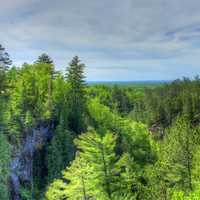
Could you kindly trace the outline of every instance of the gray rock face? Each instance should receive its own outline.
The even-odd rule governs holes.
[[[33,156],[35,152],[43,147],[53,136],[53,130],[54,126],[52,125],[44,126],[46,125],[41,125],[36,128],[32,129],[32,130],[23,140],[20,148],[18,149],[14,149],[13,152],[13,158],[10,165],[11,170],[10,175],[11,195],[11,199],[14,200],[21,200],[20,193],[20,188],[21,184],[32,184],[32,180],[33,172],[32,170]]]

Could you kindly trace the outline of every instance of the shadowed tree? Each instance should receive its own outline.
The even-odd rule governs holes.
[[[77,134],[79,134],[85,129],[84,116],[86,112],[86,90],[85,92],[86,87],[84,72],[85,65],[81,63],[81,62],[77,56],[75,56],[72,60],[67,69],[66,76],[67,82],[69,86],[68,95],[68,101],[70,110],[69,111],[69,118],[68,116],[69,124],[69,129]]]

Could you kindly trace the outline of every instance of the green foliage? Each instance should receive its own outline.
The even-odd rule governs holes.
[[[179,115],[185,114],[188,115],[191,120],[195,123],[199,122],[200,103],[199,105],[200,99],[199,93],[200,91],[200,80],[198,76],[194,79],[196,80],[191,80],[187,78],[183,78],[183,80],[179,79],[171,83],[161,86],[153,88],[149,88],[145,90],[144,95],[137,99],[136,104],[135,102],[134,108],[131,115],[133,119],[143,122],[151,126],[151,125],[156,124],[157,126],[166,127],[172,124],[173,120]]]
[[[200,175],[200,135],[200,81],[197,76],[193,81],[186,78],[155,87],[106,85],[86,85],[84,74],[85,65],[81,63],[78,57],[74,57],[67,68],[65,76],[60,72],[55,72],[52,59],[46,54],[42,54],[34,64],[25,64],[19,68],[14,67],[8,68],[11,62],[4,48],[0,44],[0,199],[5,200],[9,199],[8,194],[8,186],[9,164],[11,157],[11,145],[13,150],[13,157],[16,150],[20,150],[24,139],[30,134],[32,129],[43,124],[54,127],[53,138],[49,138],[45,145],[35,151],[33,158],[33,179],[31,186],[27,183],[22,183],[21,192],[22,199],[35,199],[62,200],[66,199],[77,200],[176,200],[192,200],[200,199],[199,185]]]
[[[176,191],[174,192],[171,200],[199,200],[200,198],[200,188],[198,184],[194,191],[189,193],[190,194],[184,194],[184,192],[182,191]]]
[[[115,133],[115,134],[119,135],[118,146],[118,151],[121,152],[128,152],[133,156],[135,161],[142,165],[143,164],[150,162],[154,159],[154,156],[151,151],[151,147],[150,142],[148,136],[148,131],[145,125],[120,117],[116,114],[110,111],[110,109],[99,102],[98,99],[94,99],[89,102],[88,107],[89,112],[91,120],[91,125],[95,127],[100,133],[106,131],[104,130],[108,130]]]
[[[7,85],[7,75],[8,67],[11,65],[12,61],[11,61],[8,53],[6,52],[5,51],[5,47],[4,49],[0,43],[0,94],[6,93],[5,92]]]
[[[88,89],[88,95],[92,98],[98,98],[101,104],[105,105],[111,109],[111,111],[116,112],[121,116],[127,116],[133,109],[134,105],[138,98],[139,98],[143,95],[143,91],[140,89],[134,86],[128,85],[129,86],[113,85],[91,85]]]
[[[199,143],[198,139],[199,137],[199,133],[198,128],[192,127],[187,117],[179,117],[167,131],[167,136],[162,141],[158,141],[154,143],[157,154],[158,159],[155,164],[151,165],[146,168],[147,183],[147,190],[151,196],[150,198],[155,199],[163,200],[164,199],[171,199],[171,196],[174,191],[184,191],[176,194],[177,198],[185,193],[191,192],[195,188],[198,183],[199,159],[198,160]]]
[[[68,93],[69,87],[67,83],[66,83],[62,74],[59,73],[58,72],[53,81],[53,89],[52,96],[53,116],[59,119],[62,117],[63,123],[66,129],[68,126],[68,115],[69,111],[68,100]]]
[[[32,195],[30,190],[26,188],[21,187],[20,190],[20,192],[22,200],[28,200],[32,199]]]
[[[4,200],[8,200],[8,183],[9,167],[10,155],[11,151],[10,146],[7,141],[5,136],[0,132],[0,199]]]
[[[116,145],[116,136],[110,133],[104,134],[106,135],[102,137],[98,134],[94,132],[89,132],[89,133],[81,135],[78,140],[75,141],[77,147],[80,151],[80,156],[82,157],[89,162],[92,166],[95,173],[93,175],[92,181],[89,182],[94,186],[93,191],[94,192],[98,194],[98,196],[104,196],[109,199],[113,198],[112,197],[112,193],[116,190],[117,177],[115,175],[115,166],[117,161],[117,157],[115,153],[114,149]]]
[[[53,60],[47,55],[49,54],[44,53],[40,55],[35,63],[40,63],[53,64]]]
[[[35,126],[41,121],[50,119],[52,115],[52,104],[51,100],[52,90],[52,81],[53,67],[51,64],[40,63],[32,65],[25,64],[17,75],[15,86],[11,89],[10,93],[12,94],[10,98],[8,112],[7,117],[9,132],[14,141],[14,137],[18,139],[25,128],[29,128]]]
[[[74,159],[74,156],[75,148],[73,144],[73,137],[71,133],[63,128],[62,125],[59,125],[56,130],[55,132],[55,136],[52,140],[48,148],[47,164],[48,168],[48,183],[50,183],[56,178],[60,178],[61,174],[61,171],[68,165],[70,161]]]
[[[55,180],[49,187],[47,191],[45,197],[46,195],[47,200],[61,200],[66,199],[66,193],[65,186],[66,188],[66,183],[65,183],[61,180]]]
[[[69,129],[77,134],[80,134],[85,128],[85,119],[84,119],[86,111],[86,93],[85,88],[86,90],[86,85],[84,79],[84,69],[85,65],[81,63],[79,59],[76,55],[72,60],[67,69],[66,78],[69,86],[67,99],[68,103],[69,111],[68,119]]]
[[[85,199],[83,200],[92,199],[100,200],[103,199],[107,199],[126,198],[134,199],[133,193],[131,196],[131,191],[132,177],[131,173],[132,171],[128,154],[119,159],[115,152],[116,144],[116,138],[115,134],[107,133],[103,136],[99,135],[94,130],[85,134],[80,135],[78,139],[77,138],[75,142],[79,151],[75,159],[72,163],[63,173],[63,180],[57,180],[52,183],[49,188],[46,194],[47,199],[50,200],[67,198],[70,199]]]
[[[167,154],[165,159],[168,161],[173,168],[176,174],[176,176],[178,175],[179,176],[179,180],[177,180],[181,186],[182,187],[187,188],[192,191],[192,167],[193,157],[196,145],[196,135],[190,124],[187,119],[183,118],[178,118],[174,124],[169,131],[168,137],[166,139],[166,146],[165,150],[166,154]],[[171,150],[174,149],[174,151]]]

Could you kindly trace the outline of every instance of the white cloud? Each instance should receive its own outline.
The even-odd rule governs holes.
[[[117,67],[127,66],[124,69],[127,73],[116,70],[116,73],[122,73],[126,79],[128,70],[133,73],[138,74],[133,76],[133,80],[140,73],[147,73],[150,64],[152,66],[157,65],[152,70],[170,74],[176,72],[175,76],[183,74],[185,69],[180,65],[192,65],[198,66],[200,63],[198,56],[200,44],[198,41],[200,38],[200,2],[196,0],[170,0],[166,1],[162,0],[101,0],[67,0],[49,1],[45,0],[41,1],[37,0],[6,0],[0,8],[0,24],[1,28],[0,37],[0,41],[8,50],[13,56],[18,64],[21,60],[28,61],[35,58],[38,54],[44,51],[49,52],[56,61],[57,65],[63,67],[69,60],[71,56],[78,54],[91,67],[94,75],[94,70],[98,71],[103,70],[107,73],[112,67],[112,71]],[[171,70],[167,65],[176,66],[177,70]],[[197,73],[199,67],[193,67],[194,73]],[[96,69],[101,66],[105,68],[102,69]],[[160,74],[164,77],[166,74]],[[102,78],[104,73],[102,72]]]

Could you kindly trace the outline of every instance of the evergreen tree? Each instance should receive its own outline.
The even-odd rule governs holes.
[[[60,178],[62,170],[68,166],[71,160],[72,161],[74,159],[75,149],[73,142],[73,137],[71,133],[65,129],[64,128],[62,122],[61,122],[56,129],[54,138],[52,140],[48,148],[47,164],[48,168],[48,183],[51,183],[54,179],[59,178]]]
[[[3,135],[1,131],[0,132],[0,199],[5,200],[9,199],[8,198],[8,191],[9,189],[8,184],[9,166],[10,158],[11,151],[10,146],[7,141],[5,136]]]
[[[68,107],[70,108],[69,113],[68,119],[69,125],[69,129],[77,134],[79,134],[85,129],[85,125],[84,121],[85,121],[84,117],[86,113],[86,86],[84,78],[84,69],[85,65],[80,62],[79,58],[76,55],[72,60],[67,69],[67,75],[66,73],[67,82],[69,86],[68,95]]]
[[[9,57],[9,55],[6,51],[5,53],[5,49],[0,43],[0,69],[8,70],[9,65],[13,64],[12,63],[12,62]]]
[[[118,178],[116,175],[116,164],[118,159],[115,153],[116,141],[116,136],[110,133],[105,134],[105,136],[102,136],[93,131],[94,132],[89,132],[85,134],[82,134],[75,142],[77,146],[77,147],[80,151],[80,156],[86,160],[92,167],[94,172],[93,175],[92,179],[90,182],[94,187],[93,192],[98,194],[100,200],[102,198],[108,199],[112,199],[113,197],[114,192],[116,192],[117,186]]]
[[[116,137],[111,134],[107,134],[103,137],[94,132],[90,132],[82,135],[75,142],[80,152],[78,154],[75,159],[72,163],[70,167],[65,170],[64,175],[64,179],[70,180],[67,184],[62,186],[66,192],[66,196],[70,199],[82,199],[87,200],[91,198],[96,199],[112,199],[113,194],[114,190],[114,186],[117,182],[115,174],[115,165],[117,161],[117,158],[114,152]],[[47,196],[48,200],[51,200],[52,193],[59,193],[57,188],[55,186],[58,184],[54,183],[49,189],[46,196]]]
[[[155,180],[152,176],[149,180],[153,182],[157,182],[158,179],[161,184],[157,185],[157,190],[155,188],[152,190],[160,196],[165,194],[165,200],[170,196],[169,191],[173,188],[187,192],[193,190],[193,179],[192,172],[194,152],[195,152],[197,140],[197,136],[195,130],[191,126],[186,117],[179,117],[173,124],[173,125],[169,130],[167,136],[161,144],[161,147],[158,153],[159,159],[157,163],[153,168],[157,170],[151,170],[151,174],[154,171]]]
[[[66,183],[62,181],[64,180],[59,179],[57,180],[55,180],[48,188],[46,194],[45,192],[45,196],[46,198],[44,199],[51,200],[63,200],[67,199],[66,194]]]
[[[101,104],[98,99],[92,99],[88,104],[88,110],[90,117],[92,126],[94,126],[97,131],[104,133],[106,129],[107,130],[111,132],[113,132],[118,135],[117,145],[116,149],[117,149],[118,154],[127,153],[129,153],[134,159],[136,163],[143,166],[144,165],[153,162],[154,158],[154,155],[152,151],[151,152],[151,147],[148,135],[148,131],[145,125],[144,124],[135,122],[119,116],[115,113],[111,112],[111,111],[108,107]]]
[[[61,198],[57,195],[54,196],[56,200],[60,200],[64,198],[71,200],[77,199],[78,200],[89,200],[91,196],[92,189],[92,185],[90,185],[91,168],[89,164],[82,158],[77,155],[76,158],[68,168],[63,172],[63,176],[64,182],[60,181],[59,184],[62,185],[64,192]],[[60,191],[60,188],[54,187],[57,186],[59,180],[57,180],[49,187],[48,192],[47,191],[46,196],[48,200],[55,200],[52,197],[55,194],[59,194]],[[68,182],[69,181],[68,185],[66,182]]]
[[[172,127],[171,134],[173,134],[169,137],[173,137],[172,141],[173,140],[176,146],[175,145],[176,151],[175,155],[174,160],[175,160],[179,163],[178,164],[182,165],[184,172],[184,183],[185,187],[190,189],[191,191],[193,187],[192,184],[192,162],[195,148],[196,144],[196,137],[195,133],[187,119],[182,118],[184,119],[178,119],[177,123],[176,121],[176,126],[175,131]]]
[[[119,177],[120,177],[118,181],[118,187],[117,185],[118,190],[115,192],[114,197],[119,199],[125,199],[130,200],[138,198],[140,187],[140,183],[138,179],[137,171],[137,164],[135,163],[133,158],[128,153],[124,153],[120,158],[117,163],[116,171]]]
[[[6,81],[6,72],[8,71],[8,67],[12,64],[12,61],[11,61],[8,53],[6,52],[5,51],[5,47],[4,49],[0,43],[0,96],[4,91],[5,93]]]
[[[40,63],[53,64],[53,60],[47,55],[49,54],[44,53],[40,55],[37,60],[36,63]]]
[[[47,191],[46,196],[48,200],[61,199],[65,199],[65,198],[81,200],[82,199],[87,200],[91,199],[98,200],[106,200],[125,199],[130,200],[135,199],[136,194],[133,194],[133,189],[138,190],[137,181],[136,175],[134,171],[135,169],[133,160],[128,154],[124,154],[119,160],[115,152],[116,144],[116,136],[110,133],[106,133],[103,137],[95,132],[96,131],[92,131],[81,135],[74,141],[77,145],[78,152],[76,158],[69,167],[66,168],[63,173],[63,180],[57,180],[52,183]]]
[[[15,87],[10,91],[12,94],[10,98],[8,111],[8,115],[9,127],[8,125],[10,135],[13,136],[13,141],[28,128],[34,127],[37,123],[42,121],[51,119],[53,107],[52,104],[52,87],[51,87],[53,80],[52,75],[54,71],[53,66],[48,64],[41,63],[31,65],[25,64],[22,68],[15,83]]]
[[[61,73],[57,73],[57,74],[54,80],[53,81],[53,89],[52,98],[53,110],[54,116],[58,118],[58,119],[62,118],[62,123],[65,127],[66,129],[68,126],[68,114],[69,110],[67,100],[68,86],[65,81],[63,76]]]
[[[171,200],[199,200],[200,198],[200,185],[198,184],[194,191],[190,192],[189,194],[185,193],[182,191],[174,191],[173,195],[172,196]]]

